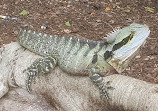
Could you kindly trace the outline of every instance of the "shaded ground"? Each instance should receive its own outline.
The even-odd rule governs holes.
[[[16,41],[16,37],[20,27],[28,27],[39,32],[43,32],[54,35],[69,36],[92,39],[95,40],[99,40],[109,32],[113,30],[113,28],[120,28],[128,25],[134,22],[143,24],[147,24],[150,28],[151,32],[150,37],[138,56],[131,62],[131,64],[123,74],[154,83],[158,83],[158,36],[157,38],[158,33],[157,28],[158,30],[158,7],[157,0],[145,0],[147,1],[139,0],[135,0],[131,1],[125,0],[118,1],[112,0],[79,0],[81,1],[75,0],[17,0],[0,0],[0,14],[19,18],[16,20],[4,20],[0,19],[0,46],[7,44],[13,41]],[[23,16],[19,14],[22,10],[27,10],[30,14]],[[147,6],[154,9],[154,13],[144,10]],[[66,26],[65,23],[69,21],[72,26]],[[110,7],[110,10],[106,10],[106,7]],[[125,12],[128,8],[131,12]]]

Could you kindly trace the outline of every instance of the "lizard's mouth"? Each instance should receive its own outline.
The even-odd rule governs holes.
[[[114,71],[115,68],[115,72],[122,73],[126,68],[129,64],[132,58],[133,59],[139,51],[139,49],[136,51],[131,55],[127,58],[125,59],[117,58],[117,56],[113,55],[112,60],[111,58],[108,62],[114,69],[111,68],[110,71]]]

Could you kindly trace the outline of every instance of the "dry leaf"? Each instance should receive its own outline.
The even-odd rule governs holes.
[[[111,10],[110,7],[106,7],[105,11],[106,10],[107,11]]]
[[[96,13],[93,12],[89,15],[92,16]]]

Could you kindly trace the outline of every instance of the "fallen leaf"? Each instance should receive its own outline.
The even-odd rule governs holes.
[[[89,14],[91,15],[89,16],[92,16],[96,13],[93,12]]]
[[[27,15],[29,12],[25,10],[24,10],[19,14],[24,16]]]
[[[154,9],[150,7],[144,7],[146,11],[154,13]]]
[[[0,15],[0,18],[4,17],[2,16],[4,15]]]
[[[128,9],[124,10],[124,12],[129,13],[130,11],[131,10]]]
[[[71,26],[71,25],[69,21],[68,21],[64,24],[69,27]]]
[[[107,11],[111,10],[110,7],[106,7],[105,10]]]

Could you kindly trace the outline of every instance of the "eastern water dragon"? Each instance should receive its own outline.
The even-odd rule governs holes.
[[[58,65],[62,70],[68,73],[75,75],[89,75],[89,77],[99,88],[101,92],[101,95],[105,95],[108,99],[107,87],[106,84],[103,80],[103,76],[105,76],[109,73],[114,70],[120,73],[125,69],[129,62],[136,54],[140,48],[140,47],[146,40],[149,35],[150,31],[148,26],[134,23],[122,29],[116,30],[110,33],[101,41],[95,41],[86,39],[82,39],[70,37],[59,37],[33,31],[29,30],[20,30],[18,37],[19,43],[24,47],[29,50],[44,57],[40,58],[34,61],[31,66],[26,69],[28,76],[26,82],[26,88],[30,93],[30,89],[32,81],[35,77],[41,74],[45,74],[50,72],[50,70],[54,68]]]

